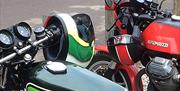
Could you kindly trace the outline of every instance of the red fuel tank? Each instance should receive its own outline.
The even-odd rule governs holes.
[[[164,53],[180,55],[180,21],[173,20],[169,18],[165,19],[159,20],[153,22],[144,30],[142,34],[143,42],[146,48],[152,50],[160,52],[164,52]]]

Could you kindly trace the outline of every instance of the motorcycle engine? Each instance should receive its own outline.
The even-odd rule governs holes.
[[[151,62],[146,66],[146,70],[148,77],[149,75],[150,80],[154,85],[155,87],[161,91],[176,91],[178,88],[179,87],[178,82],[177,82],[175,77],[176,77],[178,73],[179,75],[179,73],[176,68],[172,60],[167,59],[159,57],[154,57],[156,58],[153,58]]]

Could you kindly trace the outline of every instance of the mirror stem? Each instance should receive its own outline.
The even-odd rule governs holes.
[[[158,9],[159,10],[161,10],[162,4],[165,3],[163,2],[167,0],[162,0]]]

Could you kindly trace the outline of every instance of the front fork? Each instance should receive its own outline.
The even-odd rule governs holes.
[[[13,73],[18,72],[9,66],[8,67],[4,66],[3,67],[1,70],[2,71],[1,74],[2,74],[0,80],[1,80],[0,87],[0,91],[13,91],[11,90],[16,91],[20,89],[21,89],[20,85],[21,87],[20,81],[17,76],[17,75]]]
[[[112,60],[108,66],[108,68],[104,75],[104,77],[110,80],[111,80],[112,76],[116,70],[116,67],[117,63],[113,61]]]
[[[5,86],[7,78],[7,70],[9,70],[5,67],[1,65],[2,68],[0,70],[1,70],[0,74],[1,74],[0,80],[1,78],[1,84],[0,82],[1,87],[0,88],[1,90],[5,88]]]

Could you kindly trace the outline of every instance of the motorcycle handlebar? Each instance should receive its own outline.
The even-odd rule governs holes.
[[[31,47],[37,46],[42,43],[53,37],[55,37],[53,36],[59,34],[59,33],[55,31],[56,32],[50,31],[49,33],[51,34],[48,34],[43,38],[36,41],[31,44],[26,46],[19,50],[18,50],[15,52],[8,55],[3,58],[0,59],[0,64],[5,62],[6,61],[10,60],[16,56],[17,55],[21,55],[21,54],[26,52],[27,50],[31,49]]]
[[[148,14],[142,14],[137,17],[141,20],[155,20],[156,18],[155,17]]]
[[[171,13],[167,12],[159,11],[153,11],[155,12],[151,11],[151,13],[143,14],[139,15],[138,18],[138,19],[143,20],[149,20],[153,21],[153,20],[166,18],[171,17]]]

